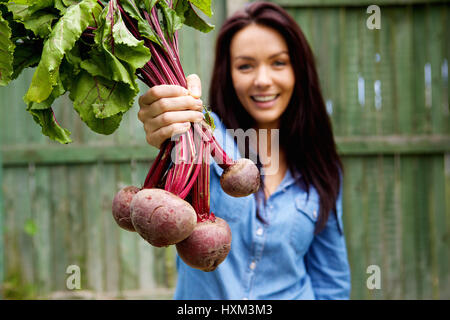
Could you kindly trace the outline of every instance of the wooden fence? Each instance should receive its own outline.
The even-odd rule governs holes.
[[[345,168],[344,185],[344,225],[352,272],[352,299],[450,299],[450,122],[448,97],[449,23],[449,5],[444,1],[394,0],[371,1],[323,0],[276,0],[292,14],[301,26],[315,53],[325,99]],[[47,139],[26,112],[22,98],[31,80],[32,71],[28,71],[6,88],[0,88],[1,117],[0,122],[1,159],[0,176],[2,187],[0,198],[0,278],[5,298],[45,298],[75,296],[98,298],[170,298],[176,278],[173,248],[160,249],[149,246],[135,234],[118,229],[111,217],[110,207],[113,196],[120,187],[128,184],[141,185],[156,151],[146,145],[142,126],[137,119],[137,105],[127,114],[115,135],[103,136],[91,133],[78,118],[66,96],[58,100],[55,109],[58,120],[73,133],[74,144],[62,146]],[[212,63],[215,33],[204,35],[187,28],[181,34],[182,61],[186,74],[195,72],[203,78],[205,101]],[[66,289],[67,269],[70,265],[80,266],[82,291]],[[366,28],[367,6],[378,3],[381,11],[381,30]],[[373,264],[380,267],[382,288],[369,290],[366,284],[369,274],[366,269]],[[226,1],[213,1],[215,5],[214,23],[219,28],[226,14]]]

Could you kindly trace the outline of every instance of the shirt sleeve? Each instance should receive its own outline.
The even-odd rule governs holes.
[[[316,299],[325,300],[330,300],[349,299],[351,286],[350,272],[345,239],[343,231],[342,214],[342,188],[341,188],[336,207],[337,211],[337,219],[335,213],[330,213],[326,226],[320,233],[315,236],[305,256],[305,263],[307,272],[310,277]]]

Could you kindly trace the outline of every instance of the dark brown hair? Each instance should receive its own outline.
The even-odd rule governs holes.
[[[289,14],[279,6],[268,2],[253,2],[226,20],[219,32],[216,44],[215,59],[209,95],[211,108],[223,121],[226,127],[233,129],[241,128],[245,130],[252,127],[254,121],[241,104],[235,92],[231,77],[230,46],[233,36],[240,30],[251,24],[256,24],[272,28],[280,33],[286,41],[296,81],[294,91],[288,106],[280,120],[280,147],[285,151],[288,167],[294,177],[301,177],[296,181],[308,192],[311,184],[315,187],[320,198],[320,210],[315,232],[317,234],[324,228],[331,210],[336,213],[336,203],[339,193],[341,180],[340,176],[343,169],[342,163],[337,153],[330,120],[326,110],[320,87],[313,54],[311,49],[299,26]],[[294,140],[296,147],[291,147]]]

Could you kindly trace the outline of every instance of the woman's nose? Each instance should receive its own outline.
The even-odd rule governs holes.
[[[257,71],[255,77],[254,84],[256,87],[260,87],[263,88],[271,85],[272,81],[271,79],[270,72],[266,66],[260,66]]]

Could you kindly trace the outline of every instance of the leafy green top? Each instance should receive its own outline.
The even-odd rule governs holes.
[[[211,0],[112,0],[108,1],[84,0],[0,0],[0,85],[6,85],[19,76],[26,67],[37,67],[28,90],[24,98],[27,108],[35,120],[42,128],[42,133],[61,143],[71,143],[69,131],[61,127],[55,118],[52,107],[55,100],[68,91],[74,107],[80,117],[93,131],[103,134],[111,134],[119,127],[123,114],[130,109],[139,90],[137,82],[139,71],[146,68],[153,55],[150,47],[157,45],[165,51],[177,50],[177,31],[185,24],[206,33],[214,27],[199,17],[194,7],[211,17]],[[157,19],[151,20],[152,13]],[[157,66],[160,61],[153,61]]]

